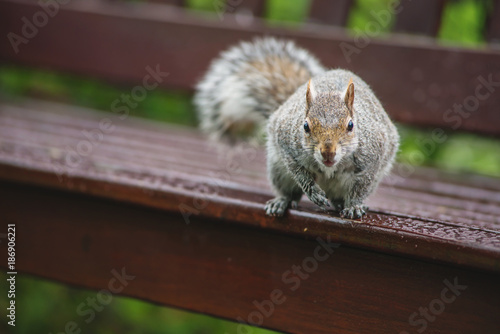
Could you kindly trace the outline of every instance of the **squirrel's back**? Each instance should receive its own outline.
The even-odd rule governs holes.
[[[232,138],[236,135],[244,134],[253,135],[263,126],[268,116],[287,100],[298,88],[312,77],[324,72],[325,68],[307,51],[296,46],[293,42],[280,40],[272,38],[258,38],[251,42],[243,42],[225,51],[213,62],[204,77],[196,87],[196,93],[194,101],[197,108],[202,130],[217,139],[224,136]]]

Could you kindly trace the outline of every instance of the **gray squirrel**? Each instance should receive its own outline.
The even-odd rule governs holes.
[[[332,206],[343,217],[352,219],[363,217],[367,208],[362,203],[375,189],[384,175],[389,173],[399,145],[398,132],[371,89],[363,80],[351,72],[341,69],[327,70],[307,51],[296,46],[293,42],[267,37],[241,43],[224,52],[212,62],[208,71],[197,86],[194,101],[198,111],[201,129],[216,139],[227,138],[232,140],[241,134],[254,134],[267,125],[267,166],[268,176],[276,197],[265,204],[266,215],[282,216],[291,205],[294,209],[304,193],[314,203],[323,209]]]

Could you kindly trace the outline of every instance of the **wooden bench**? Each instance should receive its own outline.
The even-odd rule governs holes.
[[[428,333],[500,333],[500,288],[500,180],[477,175],[450,173],[431,168],[398,165],[369,200],[370,212],[361,222],[341,219],[337,215],[318,212],[306,199],[283,220],[264,216],[263,205],[272,195],[265,177],[264,151],[250,147],[214,147],[196,130],[165,125],[121,115],[48,102],[29,100],[0,103],[0,221],[17,224],[17,271],[96,290],[107,288],[113,269],[136,277],[119,293],[162,304],[292,333],[413,333],[425,327]],[[326,65],[352,68],[372,85],[395,120],[440,129],[452,129],[455,123],[446,120],[447,110],[473,96],[482,79],[500,81],[500,52],[491,49],[467,50],[440,47],[428,39],[395,34],[390,40],[374,40],[348,63],[338,43],[354,43],[342,29],[330,25],[344,25],[350,2],[313,1],[310,23],[294,29],[267,26],[260,17],[264,1],[243,2],[257,17],[243,19],[226,12],[222,21],[202,18],[178,6],[146,3],[134,4],[77,1],[61,6],[49,23],[15,53],[6,37],[0,40],[0,60],[9,63],[48,68],[101,78],[111,82],[141,85],[148,65],[168,72],[160,87],[190,90],[216,54],[234,42],[264,34],[290,37],[319,56]],[[395,30],[434,35],[443,1],[413,1],[398,15]],[[478,109],[461,119],[460,130],[499,136],[500,132],[499,93],[480,101]],[[36,2],[0,0],[1,34],[22,29],[21,16],[32,17],[40,8]],[[486,30],[492,41],[500,35],[493,16]],[[430,20],[412,20],[412,13],[430,12]],[[430,100],[421,97],[434,89],[442,92]],[[1,242],[0,253],[7,254],[6,243]]]

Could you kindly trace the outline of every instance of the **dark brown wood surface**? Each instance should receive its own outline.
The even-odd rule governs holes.
[[[269,26],[257,17],[244,26],[230,19],[219,20],[216,15],[211,19],[188,13],[181,8],[158,5],[102,4],[86,5],[82,2],[73,2],[60,8],[60,12],[27,43],[19,45],[19,53],[15,54],[7,38],[0,39],[0,60],[10,63],[34,66],[75,73],[133,85],[141,84],[147,66],[157,66],[170,74],[162,83],[162,87],[191,90],[194,84],[206,70],[209,63],[219,52],[234,43],[260,35],[274,35],[293,39],[319,57],[327,66],[347,68],[357,73],[372,86],[392,117],[401,122],[431,127],[470,131],[499,136],[500,115],[497,111],[500,104],[499,84],[500,80],[500,51],[491,48],[471,50],[438,46],[432,39],[418,38],[405,35],[393,35],[385,39],[377,39],[378,33],[366,38],[346,35],[344,30],[323,25],[306,24],[295,30]],[[40,9],[35,2],[25,1],[0,0],[0,32],[4,35],[22,30],[22,16],[31,17]],[[480,87],[484,81],[492,83],[487,87]],[[353,51],[347,58],[343,52]]]
[[[496,0],[491,3],[493,7],[487,19],[487,23],[486,36],[489,41],[493,43],[500,44],[500,1]]]
[[[265,159],[262,150],[247,147],[236,150],[210,144],[194,130],[183,130],[138,120],[120,120],[116,114],[102,114],[55,104],[38,102],[23,106],[3,105],[0,110],[0,178],[79,192],[177,212],[181,211],[215,219],[231,218],[242,224],[304,237],[335,236],[339,242],[381,252],[500,272],[500,179],[438,173],[434,171],[399,165],[368,202],[372,211],[360,222],[340,219],[336,213],[326,214],[319,212],[308,200],[303,200],[298,210],[292,210],[286,219],[272,219],[265,216],[263,210],[264,202],[272,197],[265,175]],[[99,121],[108,117],[114,127],[113,133],[92,136],[99,128]],[[91,146],[88,137],[92,137],[96,144]]]
[[[284,219],[267,218],[263,213],[263,203],[272,196],[266,181],[262,151],[244,147],[234,151],[209,145],[197,132],[130,118],[121,121],[117,116],[56,104],[33,101],[19,105],[1,104],[0,112],[0,222],[16,224],[18,271],[96,290],[109,289],[113,269],[134,276],[120,294],[233,320],[258,321],[255,304],[268,300],[276,288],[286,297],[262,323],[264,327],[292,333],[412,333],[421,328],[423,316],[417,315],[420,325],[410,324],[410,316],[422,308],[437,308],[447,281],[461,286],[453,302],[443,304],[446,308],[425,325],[428,333],[498,333],[500,305],[500,224],[498,220],[500,180],[475,176],[458,176],[429,169],[417,169],[409,178],[387,179],[369,202],[372,210],[362,222],[341,219],[335,214],[320,213],[305,200]],[[313,263],[318,237],[340,244],[327,259]],[[80,161],[67,154],[82,147],[88,137],[83,133],[94,133],[95,146]],[[97,131],[109,119],[114,128],[100,138]],[[289,272],[293,265],[311,269],[295,274]],[[0,243],[0,253],[6,254],[5,243]],[[187,221],[182,214],[193,210]],[[454,297],[447,289],[445,298]]]
[[[420,0],[418,1],[412,1],[400,2],[400,6],[395,9],[399,12],[396,16],[396,19],[394,27],[394,31],[432,36],[436,36],[440,26],[442,13],[446,0]]]
[[[313,0],[310,5],[309,20],[314,23],[319,23],[343,27],[345,26],[347,21],[349,10],[352,4],[352,0],[340,0],[336,1],[322,0]]]
[[[104,200],[86,195],[8,183],[0,181],[0,196],[1,222],[16,223],[18,275],[33,274],[77,286],[98,290],[109,289],[113,269],[134,276],[120,294],[153,302],[226,318],[235,321],[259,321],[255,304],[268,300],[275,289],[281,290],[286,299],[264,318],[262,326],[289,333],[338,333],[361,334],[386,333],[415,333],[422,328],[422,316],[414,317],[421,324],[410,326],[409,317],[421,308],[437,307],[446,281],[466,287],[441,313],[435,316],[428,312],[434,321],[427,321],[426,332],[445,334],[470,333],[495,334],[499,333],[500,291],[498,284],[500,276],[356,249],[342,244],[325,260],[309,273],[301,270],[304,279],[288,274],[293,266],[302,266],[305,259],[313,257],[318,242],[300,237],[292,237],[259,228],[244,227],[232,222],[193,217],[187,226],[179,213],[151,209],[119,201]],[[6,254],[5,243],[0,243],[0,252]],[[453,292],[445,291],[446,298],[453,298]],[[325,257],[326,251],[321,250],[320,255]],[[301,286],[292,291],[299,281]]]

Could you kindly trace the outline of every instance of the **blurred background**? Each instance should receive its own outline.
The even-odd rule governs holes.
[[[108,112],[112,101],[119,95],[130,91],[130,87],[110,85],[98,80],[42,70],[0,64],[0,99],[15,100],[28,97],[78,105]],[[112,302],[96,315],[96,319],[87,326],[82,326],[83,333],[222,333],[237,333],[236,324],[202,315],[167,308],[140,301],[122,297],[114,297]],[[14,329],[2,322],[3,332],[26,333],[63,333],[66,321],[79,318],[75,311],[79,305],[89,297],[95,297],[96,292],[78,289],[24,275],[18,275],[16,300],[18,309],[17,325]],[[456,171],[476,173],[500,177],[500,141],[463,133],[448,133],[449,139],[429,155],[424,155],[419,163]],[[439,43],[466,48],[486,48],[482,30],[493,1],[458,0],[447,2],[438,35]],[[150,92],[147,97],[136,109],[132,110],[133,115],[160,121],[196,127],[197,121],[189,93],[156,89]],[[271,24],[299,25],[308,13],[309,0],[271,0],[266,3],[265,18]],[[389,0],[355,0],[346,25],[352,31],[357,28],[362,29],[371,18],[370,11],[387,8]],[[398,156],[399,162],[414,163],[409,157],[421,150],[416,144],[421,138],[429,137],[429,131],[398,125],[402,139],[401,150]],[[211,13],[213,19],[217,19],[216,11],[219,1],[209,0],[187,0],[188,6],[194,10]],[[273,332],[252,328],[244,332],[260,334]],[[6,275],[2,272],[0,278],[3,286],[1,291],[6,291]],[[6,300],[3,293],[0,297],[0,308],[5,309]],[[390,30],[391,24],[384,29]]]

